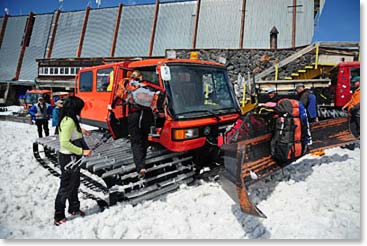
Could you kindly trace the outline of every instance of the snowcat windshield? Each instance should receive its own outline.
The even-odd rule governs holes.
[[[187,118],[198,117],[228,113],[233,113],[238,111],[234,96],[232,92],[225,69],[210,66],[194,65],[170,65],[171,76],[171,80],[165,84],[168,93],[168,97],[170,101],[169,105],[171,110],[177,118]]]

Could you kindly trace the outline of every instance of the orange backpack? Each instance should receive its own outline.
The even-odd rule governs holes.
[[[289,162],[301,156],[303,151],[302,142],[302,125],[300,117],[300,108],[299,101],[292,99],[281,99],[277,104],[275,109],[279,114],[280,117],[276,119],[274,133],[273,137],[271,141],[271,153],[274,159],[281,163]]]

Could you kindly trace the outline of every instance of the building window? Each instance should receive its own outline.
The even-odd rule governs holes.
[[[50,73],[48,74],[53,75],[54,73],[54,68],[50,68]]]
[[[59,68],[59,71],[62,76],[64,73],[64,68]]]
[[[69,75],[69,68],[65,68],[65,75]]]
[[[75,75],[76,73],[75,72],[75,68],[70,68],[70,73],[71,75]]]
[[[112,90],[113,80],[113,72],[114,74],[113,68],[105,68],[107,69],[103,69],[97,70],[97,81],[96,83],[98,92],[103,92],[110,91]]]
[[[79,91],[82,92],[88,92],[92,91],[93,79],[93,72],[91,71],[86,71],[88,72],[84,72],[80,73],[79,82]]]
[[[47,75],[49,74],[49,68],[44,68],[44,74]]]
[[[54,68],[54,74],[57,75],[59,74],[59,68]]]

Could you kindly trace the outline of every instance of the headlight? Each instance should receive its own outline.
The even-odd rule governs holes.
[[[199,137],[199,129],[197,128],[193,128],[191,129],[174,129],[173,132],[173,140],[184,140],[191,139]]]

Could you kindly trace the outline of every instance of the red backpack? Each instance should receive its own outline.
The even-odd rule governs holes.
[[[288,162],[294,160],[302,155],[302,125],[300,117],[300,108],[299,101],[292,99],[283,99],[278,102],[276,107],[274,108],[277,113],[278,111],[279,117],[276,119],[274,133],[271,142],[271,152],[273,159],[281,163]]]

